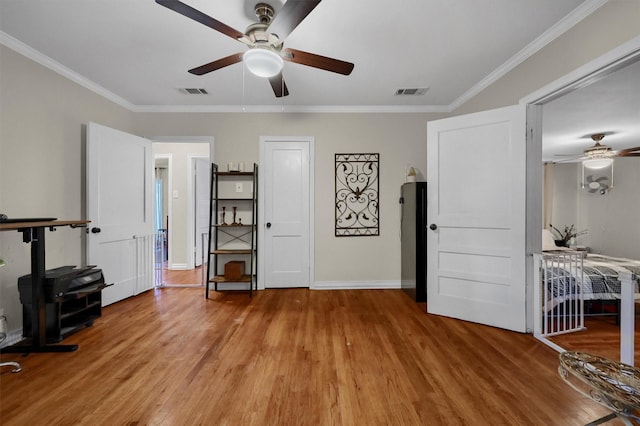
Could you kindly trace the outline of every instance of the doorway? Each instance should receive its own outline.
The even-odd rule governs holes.
[[[311,287],[313,276],[314,240],[313,236],[314,170],[314,137],[260,137],[261,178],[259,180],[259,214],[258,223],[259,243],[258,288]]]
[[[153,142],[153,151],[155,160],[157,193],[154,212],[158,222],[156,226],[159,244],[166,243],[166,249],[160,255],[164,257],[160,265],[160,272],[156,272],[156,286],[201,286],[204,279],[202,261],[202,242],[208,226],[209,172],[213,149],[213,137],[154,137]]]

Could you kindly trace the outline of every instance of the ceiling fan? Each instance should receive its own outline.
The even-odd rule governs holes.
[[[585,167],[597,169],[606,167],[613,162],[613,157],[636,156],[640,156],[640,147],[627,148],[613,151],[610,146],[602,145],[600,142],[605,138],[605,133],[597,133],[591,135],[591,139],[596,143],[594,145],[585,149],[582,156],[580,156],[565,160],[563,161],[582,160]]]
[[[283,44],[286,38],[307,16],[322,0],[287,0],[278,14],[274,16],[274,10],[272,6],[266,3],[258,3],[255,7],[255,12],[260,21],[249,25],[244,34],[178,0],[156,0],[157,3],[232,38],[237,40],[251,48],[243,53],[236,53],[189,70],[192,74],[203,75],[233,64],[244,61],[250,71],[259,76],[268,78],[276,97],[287,96],[289,93],[282,75],[283,60],[345,75],[350,75],[355,64],[295,49],[284,48]]]

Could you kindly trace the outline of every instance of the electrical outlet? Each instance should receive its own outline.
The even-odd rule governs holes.
[[[243,184],[241,183],[236,183],[236,192],[239,193],[243,192]]]

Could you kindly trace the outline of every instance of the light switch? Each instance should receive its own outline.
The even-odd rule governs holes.
[[[236,183],[236,192],[239,193],[243,192],[243,184],[241,183]]]
[[[179,195],[178,190],[173,190],[173,198],[175,199],[179,197]]]

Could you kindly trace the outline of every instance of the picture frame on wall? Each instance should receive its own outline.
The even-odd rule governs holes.
[[[335,237],[372,236],[380,235],[379,220],[379,163],[380,157],[379,153],[335,153]]]

